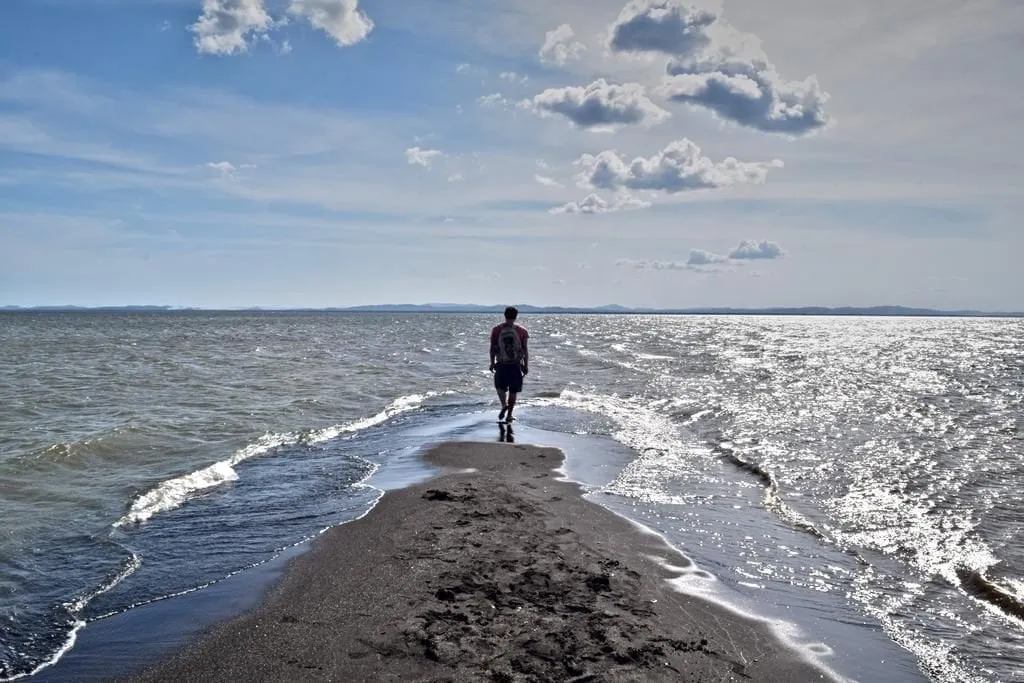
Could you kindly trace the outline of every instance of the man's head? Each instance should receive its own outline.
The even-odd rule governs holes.
[[[518,309],[513,306],[509,306],[505,309],[504,313],[505,321],[512,322],[516,320],[518,315]]]

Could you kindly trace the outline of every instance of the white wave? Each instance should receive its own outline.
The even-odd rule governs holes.
[[[714,412],[710,409],[705,409],[696,412],[689,417],[684,424],[688,425],[696,423],[704,417]]]
[[[78,632],[88,624],[81,616],[81,612],[95,598],[109,591],[128,577],[136,572],[141,565],[141,560],[138,555],[129,549],[125,548],[130,553],[130,557],[123,568],[110,580],[91,592],[63,605],[74,618],[72,623],[63,643],[48,659],[40,663],[31,671],[4,678],[0,677],[0,683],[6,683],[23,678],[29,678],[54,665],[73,648],[77,641]]]
[[[633,372],[648,375],[652,374],[650,370],[635,362],[614,358],[607,354],[602,352],[595,351],[577,346],[576,352],[583,357],[594,359],[606,364],[614,365]],[[613,347],[618,346],[617,350],[625,354],[629,352],[624,345],[613,345]]]
[[[638,454],[603,490],[610,493],[651,503],[668,504],[685,504],[691,499],[681,495],[666,482],[665,473],[672,472],[702,478],[702,463],[709,454],[709,449],[685,439],[681,427],[645,399],[582,393],[565,389],[558,398],[532,400],[530,405],[555,405],[598,414],[611,418],[618,426],[612,437]]]
[[[136,499],[133,503],[129,512],[116,522],[114,526],[118,527],[143,522],[161,512],[179,507],[186,500],[199,491],[217,486],[226,482],[239,479],[230,461],[221,461],[203,469],[164,482]]]
[[[939,643],[933,642],[918,629],[894,616],[916,610],[912,605],[923,596],[924,591],[920,583],[906,581],[902,583],[904,591],[897,595],[885,595],[874,588],[878,580],[873,567],[868,567],[863,573],[854,576],[851,597],[859,603],[867,614],[878,620],[886,634],[897,644],[913,654],[918,660],[926,675],[932,680],[943,682],[972,683],[985,683],[986,679],[972,672],[960,654],[956,652],[957,644],[954,640]]]
[[[79,615],[89,603],[97,597],[108,592],[127,578],[136,572],[141,567],[141,559],[135,552],[128,548],[122,546],[131,556],[120,571],[110,580],[86,595],[82,596],[71,602],[63,604],[73,615]]]
[[[443,392],[428,392],[424,394],[413,394],[401,397],[395,400],[381,411],[375,415],[346,424],[328,428],[308,434],[301,442],[310,444],[318,443],[335,438],[343,434],[361,431],[384,422],[398,414],[419,408],[425,400],[436,396],[453,394],[452,390]]]
[[[201,491],[239,479],[234,467],[242,462],[264,454],[282,446],[300,443],[313,444],[330,440],[343,434],[357,432],[382,423],[398,414],[419,408],[426,399],[436,396],[441,392],[429,392],[425,394],[415,394],[399,397],[375,415],[344,424],[304,433],[269,433],[238,451],[229,458],[188,474],[166,480],[137,498],[127,513],[114,523],[114,527],[122,527],[147,521],[155,515],[177,508]]]
[[[77,619],[72,625],[64,643],[61,646],[49,659],[39,664],[32,670],[28,672],[16,674],[5,678],[0,676],[0,683],[6,683],[24,678],[29,678],[34,676],[57,663],[63,656],[73,648],[77,640],[77,634],[86,624],[85,620]]]
[[[924,497],[915,500],[904,493],[872,480],[875,475],[869,467],[854,472],[855,479],[844,496],[829,502],[829,509],[842,526],[836,531],[840,542],[848,546],[872,549],[889,556],[902,554],[908,547],[913,550],[905,561],[926,577],[940,576],[952,585],[959,585],[957,569],[982,570],[996,565],[999,561],[993,551],[975,531],[977,523],[967,511],[937,510],[933,502]],[[949,481],[947,489],[956,485]]]

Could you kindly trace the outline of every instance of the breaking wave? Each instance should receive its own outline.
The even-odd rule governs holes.
[[[309,432],[269,433],[241,449],[229,458],[190,473],[164,481],[135,499],[127,513],[114,523],[115,528],[142,523],[156,515],[179,507],[199,492],[239,479],[235,468],[238,464],[286,445],[321,443],[338,437],[344,434],[358,432],[382,423],[399,414],[419,408],[426,399],[437,396],[440,392],[428,392],[424,394],[413,394],[397,398],[377,414],[347,423]]]

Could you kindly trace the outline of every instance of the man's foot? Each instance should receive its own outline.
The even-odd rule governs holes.
[[[499,413],[498,420],[500,422],[504,420],[506,415],[507,409],[508,408],[503,407],[500,411]]]
[[[505,417],[505,422],[506,424],[510,424],[512,423],[514,419],[510,411]]]

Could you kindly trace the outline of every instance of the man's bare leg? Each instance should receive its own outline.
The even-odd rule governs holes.
[[[513,410],[516,403],[517,396],[517,392],[512,392],[510,391],[508,396],[507,407],[507,411],[505,414],[505,421],[511,423],[513,420]]]
[[[504,419],[508,410],[509,410],[508,403],[506,398],[507,392],[501,389],[496,389],[500,402],[501,406],[501,410],[499,414],[498,419],[500,421]],[[511,395],[514,397],[514,394]]]

